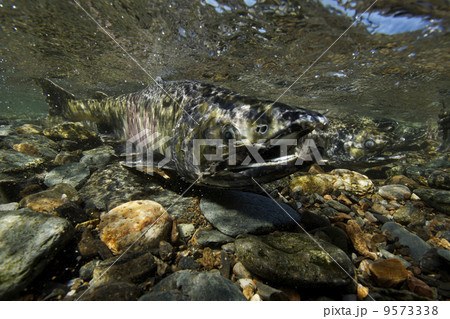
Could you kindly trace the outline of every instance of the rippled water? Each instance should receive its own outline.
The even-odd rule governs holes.
[[[279,99],[283,102],[333,114],[359,114],[431,125],[436,122],[441,103],[449,99],[449,2],[445,0],[420,1],[402,0],[355,1],[335,0],[306,1],[216,0],[197,1],[127,0],[70,1],[0,0],[1,33],[0,78],[0,105],[3,117],[20,116],[25,113],[46,113],[48,108],[39,88],[33,83],[33,78],[50,77],[82,98],[99,89],[111,94],[130,92],[152,83],[151,77],[167,79],[191,79],[217,84],[259,98]],[[96,23],[106,30],[112,39],[102,31]]]

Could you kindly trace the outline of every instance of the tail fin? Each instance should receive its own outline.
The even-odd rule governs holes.
[[[73,100],[76,98],[72,93],[68,92],[59,86],[48,79],[36,79],[37,82],[41,87],[48,103],[50,107],[49,111],[49,115],[54,116],[64,116],[65,110],[67,109],[69,100]]]

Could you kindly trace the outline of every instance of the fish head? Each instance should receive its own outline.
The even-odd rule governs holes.
[[[328,122],[327,118],[319,113],[301,108],[293,107],[280,103],[256,100],[248,98],[240,98],[228,104],[216,105],[200,112],[202,116],[198,116],[197,124],[181,134],[184,138],[178,140],[173,152],[177,169],[183,171],[183,175],[189,175],[191,180],[198,179],[199,184],[221,187],[232,187],[237,188],[249,185],[254,185],[255,181],[264,182],[280,178],[298,170],[303,162],[299,148],[299,144],[311,131],[325,128]]]

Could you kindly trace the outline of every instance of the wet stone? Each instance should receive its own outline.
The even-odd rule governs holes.
[[[208,221],[221,232],[229,236],[235,237],[240,234],[251,233],[265,233],[285,227],[295,227],[300,221],[300,216],[296,211],[286,204],[275,202],[270,198],[251,193],[236,191],[223,191],[221,195],[213,198],[202,198],[200,202],[200,209]]]
[[[31,155],[42,157],[46,159],[54,159],[58,152],[58,144],[46,137],[41,135],[11,135],[4,139],[3,142],[6,146],[10,148],[14,148],[19,151],[19,145],[23,145],[23,149],[28,145],[29,150],[31,145],[36,153]],[[26,148],[24,149],[25,152],[20,152],[26,154]],[[18,145],[15,147],[13,146]]]
[[[135,252],[128,252],[121,256],[112,257],[101,262],[95,267],[92,280],[90,282],[91,287],[94,286],[100,286],[105,284],[119,281],[122,282],[136,283],[137,284],[142,282],[154,275],[157,265],[154,257],[151,253]]]
[[[10,211],[17,210],[19,207],[19,203],[15,202],[10,202],[12,203],[0,204],[0,212],[5,211]]]
[[[351,209],[345,205],[335,200],[329,200],[325,203],[334,209],[341,212],[347,213],[351,212]]]
[[[226,235],[216,230],[200,229],[195,234],[195,240],[197,244],[201,246],[214,247],[219,247],[224,244],[226,243],[233,242],[234,238]]]
[[[83,152],[83,156],[80,161],[80,163],[82,163],[89,167],[96,168],[101,168],[106,166],[111,160],[115,153],[112,147],[107,146],[90,150],[88,150]]]
[[[411,233],[403,227],[399,225],[394,222],[387,222],[382,226],[382,231],[387,231],[393,236],[398,238],[401,245],[409,247],[411,256],[417,263],[432,246],[426,242],[416,235]]]
[[[0,125],[0,137],[4,137],[8,136],[14,132],[11,128],[11,125]]]
[[[325,217],[308,211],[302,211],[301,214],[301,219],[302,223],[301,224],[304,228],[305,230],[309,231],[318,228],[330,226],[331,224],[328,218]]]
[[[263,301],[289,301],[289,297],[282,291],[269,286],[264,284],[260,282],[257,282],[256,285],[257,291],[258,293],[261,297]]]
[[[444,213],[450,216],[450,191],[446,190],[428,189],[417,189],[413,192],[420,197],[425,203],[439,211]]]
[[[97,259],[94,259],[81,267],[79,271],[79,275],[82,280],[85,281],[90,281],[93,277],[94,270],[98,265],[101,261]]]
[[[160,241],[168,239],[172,223],[171,219],[163,207],[158,203],[148,200],[139,200],[125,203],[113,209],[106,213],[102,214],[101,221],[99,226],[100,238],[110,249],[115,254],[121,254],[126,249],[133,244],[132,250],[147,250],[150,248],[158,247]]]
[[[252,278],[251,274],[250,273],[241,262],[237,262],[233,267],[233,273],[239,278]]]
[[[349,244],[348,246],[349,239],[346,234],[344,230],[338,227],[330,226],[325,227],[317,228],[312,231],[315,236],[332,244],[343,250],[345,252],[349,253]]]
[[[384,183],[387,185],[395,184],[399,185],[403,185],[409,188],[410,192],[411,191],[421,186],[420,185],[420,184],[413,180],[403,175],[396,175],[391,177]]]
[[[391,184],[393,185],[387,185],[383,186],[378,190],[378,194],[382,196],[384,198],[390,200],[405,200],[410,198],[411,196],[411,192],[408,187],[407,187],[403,185]]]
[[[81,296],[80,301],[136,301],[142,294],[141,290],[136,285],[126,282],[109,282],[109,283],[99,286],[94,287],[88,290],[85,294]],[[78,296],[75,296],[74,300],[79,300],[75,298]]]
[[[393,215],[395,221],[403,225],[407,225],[413,221],[413,220],[417,223],[422,219],[419,217],[423,217],[423,223],[425,222],[424,218],[421,214],[419,209],[410,204],[406,204],[408,205],[403,206],[396,210],[394,214]]]
[[[188,269],[195,270],[200,268],[200,266],[192,257],[186,256],[187,257],[183,257],[179,260],[177,265],[182,269]]]
[[[183,218],[186,210],[192,203],[192,199],[187,197],[181,197],[176,193],[162,188],[159,183],[147,179],[140,175],[135,174],[116,163],[108,165],[105,169],[95,171],[79,191],[79,196],[85,203],[86,210],[89,212],[96,211],[107,211],[123,203],[138,199],[146,200],[150,199],[159,203],[165,207],[170,207],[168,212],[172,217]]]
[[[76,192],[75,188],[70,185],[66,184],[58,184],[44,191],[32,194],[25,197],[20,201],[19,206],[22,207],[26,207],[38,212],[53,214],[54,215],[58,215],[56,209],[67,203],[69,201],[75,196]]]
[[[74,235],[74,231],[69,222],[61,218],[31,211],[27,209],[4,212],[0,213],[0,241],[2,248],[0,251],[0,279],[0,300],[9,298],[19,292],[30,284],[45,268],[52,258]]]
[[[296,288],[303,288],[336,287],[349,285],[352,281],[347,274],[353,274],[353,264],[346,254],[342,250],[331,244],[318,239],[314,242],[307,234],[282,232],[269,235],[261,236],[246,235],[239,238],[235,241],[236,251],[237,257],[250,272],[272,282],[285,285]],[[317,245],[317,242],[339,263],[340,267]]]
[[[195,230],[195,226],[192,224],[186,224],[182,223],[184,224],[178,224],[178,230],[181,238],[184,239],[188,239],[194,234]]]
[[[18,172],[36,168],[42,165],[45,160],[41,157],[37,157],[30,155],[20,153],[14,150],[0,150],[0,173]]]
[[[76,188],[78,187],[89,177],[90,173],[89,168],[85,165],[81,163],[72,163],[60,166],[47,173],[44,180],[44,184],[49,187],[59,184],[63,183],[71,185]]]
[[[39,126],[31,124],[25,124],[21,126],[15,128],[15,131],[20,134],[41,134],[42,132],[42,128]]]
[[[152,288],[152,292],[143,295],[139,300],[146,301],[246,301],[245,297],[238,287],[230,280],[225,278],[221,275],[207,272],[199,272],[187,270],[181,270],[165,278]]]
[[[55,140],[60,140],[65,139],[81,143],[83,147],[90,147],[98,145],[101,143],[99,136],[85,127],[81,123],[75,122],[66,122],[54,126],[50,128],[44,130],[43,133],[45,136]]]
[[[450,173],[447,171],[436,170],[428,176],[427,181],[429,186],[434,188],[450,190]]]
[[[402,262],[395,258],[390,259],[377,261],[373,263],[369,266],[372,276],[374,277],[377,284],[380,287],[388,288],[393,287],[405,281],[408,277],[408,273],[405,267]]]

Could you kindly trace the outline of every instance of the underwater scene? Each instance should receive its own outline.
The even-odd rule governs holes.
[[[450,3],[446,0],[172,0],[0,0],[0,300],[41,301],[398,301],[450,301]]]

